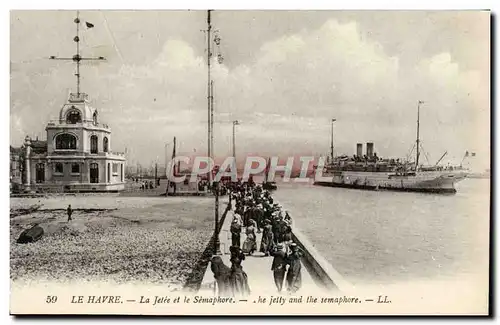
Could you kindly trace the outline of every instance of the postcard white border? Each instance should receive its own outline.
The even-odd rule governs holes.
[[[499,6],[499,1],[490,0],[448,1],[424,0],[398,1],[381,0],[377,1],[361,0],[326,1],[315,0],[303,1],[292,0],[282,1],[257,0],[249,1],[195,1],[191,0],[177,1],[153,1],[149,0],[135,1],[110,1],[105,5],[103,1],[89,0],[80,3],[57,0],[47,0],[45,1],[2,1],[0,21],[4,22],[1,27],[1,34],[3,47],[1,52],[2,58],[0,67],[3,76],[0,90],[2,101],[8,109],[3,109],[4,118],[0,118],[2,136],[0,138],[5,141],[2,147],[5,157],[1,161],[0,169],[5,171],[5,185],[0,188],[2,204],[6,217],[9,206],[7,179],[7,169],[8,165],[7,148],[9,140],[10,84],[8,60],[10,56],[10,15],[9,11],[13,9],[147,9],[206,9],[207,3],[211,4],[211,9],[339,9],[354,9],[405,10],[418,9],[449,10],[490,9],[496,13]],[[12,324],[15,320],[8,315],[9,311],[9,263],[5,263],[9,258],[9,227],[1,227],[5,232],[2,253],[2,262],[1,274],[3,294],[1,298],[2,306],[2,320]],[[89,321],[96,323],[109,323],[111,319],[90,320],[74,319],[73,323],[83,323]],[[38,322],[45,323],[53,323],[53,319],[39,319],[35,320],[25,321],[25,324]],[[498,33],[494,33],[495,43],[498,42]],[[336,319],[335,322],[344,322],[349,320]],[[259,319],[259,322],[276,321]],[[169,319],[168,322],[175,322],[180,320]],[[497,90],[499,84],[495,83],[496,87],[493,91]],[[135,320],[142,323],[148,320]],[[308,320],[300,319],[301,323]],[[499,150],[496,143],[495,149]],[[498,116],[494,122],[498,122]],[[383,318],[378,321],[385,321]],[[66,319],[62,322],[70,321]],[[199,320],[190,320],[194,322]]]

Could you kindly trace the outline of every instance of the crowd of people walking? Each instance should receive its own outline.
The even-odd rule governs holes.
[[[247,275],[244,271],[242,263],[246,257],[254,255],[258,252],[273,259],[269,261],[277,291],[282,292],[284,285],[288,293],[296,293],[301,287],[301,258],[303,254],[299,247],[292,241],[292,220],[290,216],[278,203],[274,202],[270,192],[252,182],[244,183],[238,182],[228,184],[230,199],[230,212],[231,224],[230,228],[231,238],[230,257],[231,267],[226,266],[220,256],[214,256],[211,263],[211,268],[217,282],[219,296],[247,296],[250,292]],[[262,234],[259,246],[257,240],[257,234]],[[246,235],[242,243],[242,234]]]
[[[154,180],[144,180],[137,177],[133,177],[131,178],[132,182],[132,188],[136,189],[145,190],[152,189],[156,188],[160,186],[160,179],[158,178],[153,181]]]

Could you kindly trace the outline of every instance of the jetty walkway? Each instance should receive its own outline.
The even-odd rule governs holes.
[[[277,295],[278,293],[271,268],[273,257],[257,251],[252,255],[246,257],[242,264],[244,272],[246,272],[250,289],[252,295]],[[330,272],[323,267],[319,266],[315,256],[311,256],[309,249],[299,242],[299,246],[305,251],[305,255],[302,260],[301,277],[302,275],[302,284],[301,289],[296,293],[302,295],[323,293],[342,290],[338,285],[330,285],[324,283],[330,281],[333,276],[335,282],[340,282],[342,286],[342,280],[338,274],[324,274]],[[227,266],[231,266],[230,257],[231,236],[230,225],[234,214],[234,210],[229,210],[219,233],[220,247],[222,255],[220,255],[223,261]],[[209,265],[206,270],[200,289],[198,293],[202,295],[212,295],[216,294],[214,275]],[[262,233],[257,233],[257,247],[259,251]],[[243,243],[246,238],[245,231],[241,232],[241,242]],[[283,287],[282,294],[287,294],[286,289],[286,279]],[[294,241],[298,242],[296,237]]]

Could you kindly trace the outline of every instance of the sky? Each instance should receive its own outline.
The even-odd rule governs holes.
[[[246,155],[276,156],[327,155],[330,147],[332,117],[336,119],[333,129],[335,154],[354,154],[356,143],[374,142],[378,156],[405,157],[415,143],[418,100],[425,101],[420,110],[420,137],[425,154],[420,159],[434,165],[444,152],[448,153],[442,162],[460,163],[465,151],[475,152],[477,161],[486,169],[490,156],[490,12],[472,11],[303,11],[216,11],[212,13],[212,25],[221,38],[220,46],[215,46],[212,74],[214,82],[214,144],[216,157],[231,155],[232,120],[240,120],[236,130],[236,150],[239,157]],[[88,93],[102,120],[112,128],[112,151],[123,151],[127,148],[129,164],[164,163],[166,148],[170,156],[173,136],[178,137],[178,154],[205,155],[207,147],[207,76],[205,11],[80,11],[81,20],[93,23],[95,28],[83,28],[81,34],[82,56],[105,56],[107,61],[86,63],[81,67],[82,91]],[[74,63],[49,60],[50,55],[71,57],[75,52],[75,11],[12,11],[10,26],[11,40],[10,57],[10,143],[19,146],[26,135],[46,139],[45,123],[56,118],[70,91],[75,91]],[[219,52],[225,59],[221,65],[214,59]]]

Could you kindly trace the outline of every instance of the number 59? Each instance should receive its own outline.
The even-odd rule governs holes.
[[[56,303],[57,301],[57,296],[47,296],[46,301],[46,303]]]

